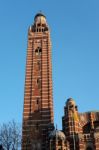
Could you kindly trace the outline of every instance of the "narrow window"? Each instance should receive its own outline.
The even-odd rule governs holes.
[[[38,77],[37,82],[38,89],[39,88],[41,88],[41,81]]]
[[[40,24],[37,25],[40,26]]]
[[[39,98],[37,98],[36,103],[38,106],[39,102]]]
[[[37,84],[39,84],[39,77],[37,80]]]
[[[40,27],[39,32],[41,32],[41,28]]]
[[[38,49],[35,50],[35,54],[37,57],[38,53]]]
[[[41,70],[41,64],[39,60],[37,63],[37,70]]]

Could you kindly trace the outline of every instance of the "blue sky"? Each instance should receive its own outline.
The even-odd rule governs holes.
[[[23,105],[24,93],[25,71],[26,56],[27,42],[27,32],[28,28],[33,22],[35,14],[41,10],[46,15],[48,24],[49,24],[51,30],[52,50],[53,76],[53,95],[54,103],[55,125],[57,122],[59,128],[61,128],[61,118],[63,114],[64,109],[63,109],[67,98],[71,97],[74,98],[78,106],[80,112],[83,112],[91,110],[99,110],[99,0],[63,0],[59,1],[55,0],[45,1],[37,0],[11,0],[7,1],[3,0],[0,3],[0,107],[0,123],[6,122],[14,119],[19,122],[23,121],[22,120]]]

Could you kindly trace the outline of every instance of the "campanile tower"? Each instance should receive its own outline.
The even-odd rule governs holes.
[[[30,26],[28,33],[28,46],[27,51],[26,72],[25,82],[24,103],[23,121],[22,142],[22,150],[46,150],[46,142],[48,131],[48,127],[53,124],[53,107],[52,86],[52,74],[51,53],[51,48],[50,33],[46,18],[42,13],[39,13],[35,16],[33,25]]]

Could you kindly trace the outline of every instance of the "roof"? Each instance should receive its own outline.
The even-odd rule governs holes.
[[[66,104],[66,105],[70,105],[71,104],[75,105],[75,102],[73,98],[68,98]]]
[[[46,18],[44,14],[40,12],[36,14],[34,19],[35,19],[40,16],[42,16]]]
[[[54,130],[49,134],[49,138],[53,138],[51,139],[56,138],[63,140],[65,140],[66,139],[65,134],[61,131],[56,129]]]

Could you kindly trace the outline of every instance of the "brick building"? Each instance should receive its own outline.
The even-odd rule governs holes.
[[[22,134],[23,138],[22,143],[22,148],[23,150],[28,149],[28,150],[35,149],[45,149],[47,144],[48,131],[53,129],[53,107],[52,86],[52,78],[51,49],[51,45],[49,28],[46,21],[46,17],[43,14],[39,13],[35,16],[33,25],[30,26],[28,32],[28,42],[27,55],[26,70],[25,87],[24,102],[23,123],[23,129]]]
[[[64,115],[62,118],[62,131],[60,131],[54,128],[53,115],[53,106],[52,83],[52,73],[51,52],[51,48],[50,31],[47,23],[46,18],[42,13],[38,13],[35,17],[34,19],[34,23],[29,27],[28,34],[28,46],[27,50],[26,73],[25,81],[24,104],[23,118],[22,137],[22,150],[99,150],[99,112],[95,112],[79,113],[76,105],[74,100],[71,98],[68,99],[64,108]]]
[[[66,137],[66,139],[69,143],[69,150],[99,150],[99,112],[97,111],[92,111],[83,113],[79,113],[78,111],[78,107],[76,106],[75,101],[71,98],[69,98],[66,103],[66,106],[64,108],[64,116],[62,118],[62,130],[64,133]]]

